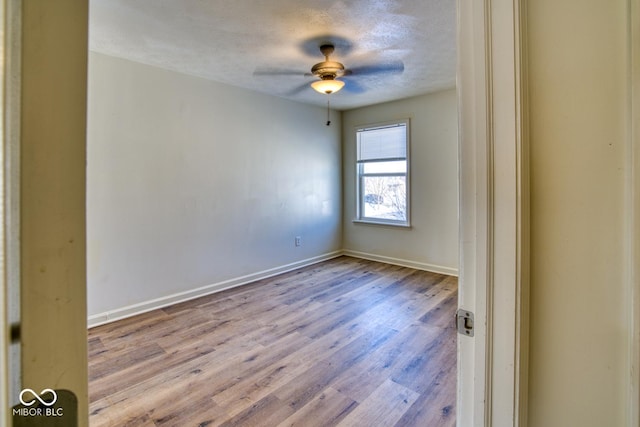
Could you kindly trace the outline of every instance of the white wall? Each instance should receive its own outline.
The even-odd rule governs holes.
[[[529,426],[624,426],[627,401],[626,393],[626,357],[629,347],[625,296],[624,205],[627,96],[630,89],[626,84],[626,0],[537,0],[528,2],[531,150],[531,268]]]
[[[456,275],[458,266],[458,236],[457,101],[455,88],[437,93],[347,111],[343,113],[343,178],[344,182],[343,245],[346,250],[372,255],[376,258]],[[355,176],[356,150],[355,128],[360,125],[405,118],[411,119],[410,162],[411,195],[410,199],[411,219],[411,229],[388,226],[372,225],[353,222],[356,214],[356,180]]]
[[[331,253],[341,248],[341,179],[340,118],[336,112],[331,127],[326,127],[326,110],[91,52],[90,56],[88,144],[88,310],[97,322],[106,320],[104,313],[209,285],[213,285]],[[294,236],[302,236],[302,246],[294,247]]]

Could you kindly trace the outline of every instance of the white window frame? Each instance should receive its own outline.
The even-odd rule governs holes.
[[[363,131],[396,126],[405,126],[406,134],[405,138],[406,148],[406,172],[401,174],[397,173],[385,174],[381,173],[373,174],[363,174],[364,162],[360,162],[356,152],[356,216],[353,222],[358,223],[385,225],[400,227],[410,227],[410,198],[411,200],[410,179],[410,119],[403,119],[357,126],[355,130],[356,145],[356,151],[358,150],[359,142],[359,133]],[[405,176],[406,190],[406,220],[396,220],[364,216],[364,202],[365,192],[363,188],[363,178],[366,176]]]

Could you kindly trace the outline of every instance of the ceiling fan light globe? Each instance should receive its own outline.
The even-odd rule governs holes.
[[[329,94],[337,92],[346,84],[343,81],[332,79],[328,80],[319,80],[311,83],[312,88],[318,92],[324,94]]]

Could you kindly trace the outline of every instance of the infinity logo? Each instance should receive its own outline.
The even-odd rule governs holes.
[[[30,406],[34,404],[37,400],[42,404],[48,407],[54,405],[57,400],[57,395],[55,391],[51,389],[47,388],[48,389],[43,389],[39,395],[32,389],[27,388],[22,390],[19,396],[19,399],[22,404],[26,406]],[[33,397],[32,400],[28,401],[28,402],[23,399],[23,397],[27,392],[31,393]],[[42,398],[46,393],[50,393],[52,396],[52,400],[48,402],[42,399]]]

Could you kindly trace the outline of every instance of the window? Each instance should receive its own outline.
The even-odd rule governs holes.
[[[382,125],[373,125],[357,129],[357,216],[356,221],[409,226],[409,181],[408,177],[409,165],[409,120],[404,120]]]

